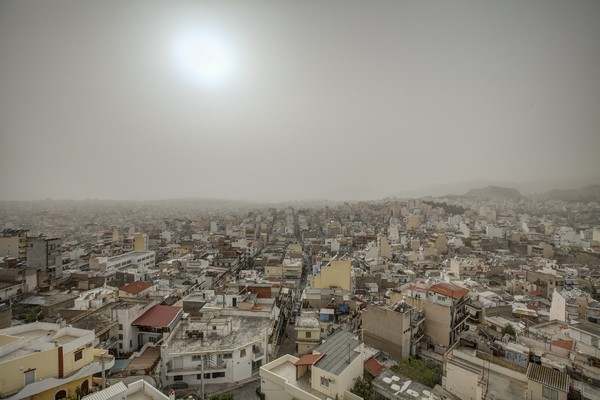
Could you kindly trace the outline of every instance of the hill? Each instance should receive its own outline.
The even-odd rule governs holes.
[[[495,200],[512,200],[517,201],[524,198],[524,197],[517,189],[497,186],[486,186],[488,187],[473,189],[469,190],[468,192],[464,194],[465,197],[480,198]]]
[[[600,201],[600,185],[589,185],[578,189],[566,190],[553,190],[534,196],[535,199],[542,200],[559,200],[571,202],[581,202]]]

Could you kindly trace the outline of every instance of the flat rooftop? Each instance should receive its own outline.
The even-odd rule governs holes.
[[[393,400],[416,399],[422,398],[429,399],[437,399],[437,396],[432,395],[432,388],[417,382],[413,381],[406,377],[395,373],[395,372],[389,369],[382,372],[377,378],[372,381],[373,385],[380,394],[385,394],[385,397]]]
[[[47,350],[55,347],[57,344],[63,346],[79,339],[87,335],[92,342],[95,337],[94,332],[75,328],[68,326],[61,328],[59,324],[39,322],[29,324],[16,326],[0,330],[0,363],[28,355],[35,352]]]
[[[287,361],[269,370],[277,375],[282,377],[288,381],[288,383],[314,396],[323,400],[327,400],[328,396],[312,388],[309,379],[311,375],[310,371],[307,371],[301,378],[297,379],[296,376],[296,367],[293,362]]]
[[[184,338],[184,332],[182,332],[183,324],[180,324],[178,330],[172,334],[168,342],[168,352],[172,354],[183,353],[197,353],[232,350],[243,347],[255,342],[260,338],[264,336],[266,338],[267,333],[272,324],[271,319],[260,317],[231,316],[231,332],[228,336],[205,335],[203,339],[192,339]],[[202,331],[206,329],[207,321],[188,321],[185,326],[184,330],[195,330]]]

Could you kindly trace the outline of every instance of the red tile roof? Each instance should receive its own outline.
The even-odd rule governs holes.
[[[305,355],[298,360],[294,365],[296,366],[303,365],[311,365],[315,364],[318,360],[324,356],[326,354],[307,354],[309,355]]]
[[[439,284],[432,285],[429,289],[429,291],[452,298],[457,300],[462,298],[469,293],[469,290],[450,283],[437,283]]]
[[[573,350],[573,346],[574,342],[573,340],[563,339],[559,339],[561,338],[552,341],[552,345],[569,350]]]
[[[134,282],[119,288],[119,290],[132,294],[138,294],[147,289],[153,286],[153,284],[148,282],[141,281],[137,281],[135,282]]]
[[[385,370],[385,366],[379,363],[376,359],[372,358],[371,358],[364,363],[364,368],[368,373],[374,377],[377,377],[381,372]]]
[[[157,328],[161,328],[168,327],[179,314],[182,313],[182,307],[159,305],[155,305],[138,318],[131,324],[134,326],[141,326]]]

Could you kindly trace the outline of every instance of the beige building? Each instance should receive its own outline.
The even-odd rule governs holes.
[[[406,229],[409,230],[415,230],[419,228],[421,224],[421,219],[420,215],[416,215],[412,214],[414,215],[409,215],[406,220]]]
[[[333,260],[328,265],[321,267],[319,274],[311,278],[311,287],[321,289],[339,288],[350,293],[352,290],[351,260]]]
[[[294,328],[295,333],[296,349],[297,354],[301,355],[308,354],[321,343],[321,339],[320,324],[318,319],[316,316],[302,315],[296,320]]]
[[[345,331],[339,331],[329,337],[310,354],[299,358],[289,355],[285,355],[265,365],[260,368],[261,390],[265,396],[265,400],[296,400],[361,399],[348,391],[354,386],[356,379],[363,376],[364,366],[363,345],[355,334]]]
[[[432,285],[428,289],[412,287],[409,294],[406,300],[411,305],[419,310],[423,310],[425,314],[425,324],[424,333],[432,345],[440,345],[445,347],[449,347],[458,340],[459,334],[465,329],[465,322],[469,314],[466,311],[466,305],[469,299],[469,290],[450,283],[440,283]]]
[[[416,355],[417,349],[424,334],[424,313],[418,311],[412,306],[404,302],[400,302],[386,307],[381,307],[369,304],[362,314],[362,323],[363,335],[365,343],[380,350],[384,351],[399,360]]]
[[[541,399],[566,400],[568,397],[570,382],[570,378],[568,374],[558,371],[558,370],[533,363],[530,363],[527,370],[528,388],[528,399]]]
[[[93,347],[96,342],[94,331],[79,329],[63,324],[36,322],[29,324],[16,326],[0,330],[0,398],[14,400],[20,399],[45,400],[52,400],[66,398],[88,393],[92,387],[92,375],[101,372],[103,368],[108,369],[114,365],[114,358],[104,350]]]
[[[444,369],[443,388],[462,399],[471,399],[475,400],[492,399],[515,400],[528,400],[541,399],[541,397],[527,397],[527,384],[526,369],[507,362],[503,359],[486,354],[469,347],[456,346],[444,356]]]
[[[139,251],[139,252],[148,250],[148,235],[143,233],[135,233],[133,236],[134,245],[133,246],[133,250],[135,251]]]
[[[548,244],[541,243],[537,245],[527,245],[527,256],[542,257],[548,259],[552,259],[554,256],[554,250],[553,246]]]
[[[29,231],[26,229],[6,229],[0,233],[0,257],[5,257],[16,258],[20,261],[27,261],[27,249],[31,246],[30,238],[26,237]]]

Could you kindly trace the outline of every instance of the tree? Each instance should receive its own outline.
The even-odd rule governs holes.
[[[373,394],[372,385],[370,381],[362,377],[359,377],[356,382],[354,386],[350,391],[352,393],[361,397],[365,400],[372,400]]]
[[[221,394],[213,396],[210,397],[210,400],[234,400],[234,395],[231,393],[225,393]]]
[[[503,336],[507,334],[514,338],[516,338],[516,332],[514,328],[511,324],[508,324],[503,327],[501,332]]]

